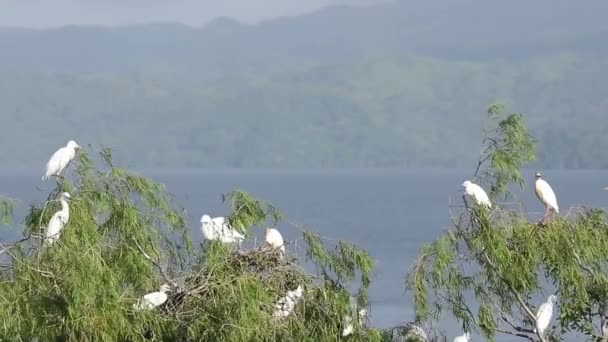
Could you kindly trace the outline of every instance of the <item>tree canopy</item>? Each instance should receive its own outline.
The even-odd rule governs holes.
[[[264,244],[255,245],[251,237],[256,229],[277,224],[284,218],[274,206],[237,189],[224,195],[224,201],[232,210],[228,223],[247,235],[248,239],[239,246],[209,240],[197,247],[190,239],[183,212],[158,183],[114,165],[110,150],[104,148],[95,159],[83,151],[73,163],[73,173],[59,181],[46,202],[32,205],[23,228],[23,239],[2,247],[2,266],[0,276],[0,318],[4,323],[0,328],[0,340],[20,341],[273,341],[277,340],[326,341],[338,340],[347,324],[346,317],[356,317],[359,309],[368,307],[367,295],[372,267],[371,256],[351,243],[325,240],[313,232],[292,226],[288,229],[301,229],[301,238],[287,243],[287,253],[283,258]],[[63,191],[71,194],[69,219],[58,240],[52,244],[43,241],[47,223],[59,207],[57,199]],[[157,291],[164,283],[170,287],[169,298],[163,305],[151,310],[136,310],[134,306],[147,293]],[[304,294],[287,317],[279,318],[272,315],[279,300],[300,285]],[[381,332],[367,325],[365,320],[350,319],[353,325],[352,340],[380,342]],[[1,207],[4,218],[12,215],[8,199]]]
[[[555,216],[543,224],[531,223],[509,191],[509,186],[525,186],[519,168],[534,159],[534,143],[524,124],[521,114],[507,114],[499,107],[494,106],[489,111],[490,128],[485,132],[481,157],[473,178],[488,190],[493,203],[492,210],[467,202],[465,196],[459,213],[454,214],[452,225],[432,243],[424,246],[408,277],[408,287],[413,292],[418,320],[437,320],[444,313],[451,313],[462,325],[463,331],[476,331],[492,342],[497,334],[508,334],[532,341],[557,341],[574,334],[576,340],[607,338],[605,327],[607,322],[608,280],[606,273],[608,265],[608,219],[602,210],[590,208],[576,208],[564,216]],[[550,327],[543,335],[536,330],[537,310],[550,294],[555,294],[557,298]]]

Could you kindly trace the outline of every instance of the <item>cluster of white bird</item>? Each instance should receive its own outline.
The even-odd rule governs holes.
[[[245,236],[229,225],[229,224],[224,217],[216,217],[212,218],[206,214],[201,217],[201,231],[204,238],[210,241],[219,241],[226,244],[233,244],[242,242],[245,238]],[[265,228],[265,242],[271,249],[279,249],[281,252],[281,256],[285,256],[285,251],[284,240],[281,234],[277,229],[271,228]]]
[[[201,229],[203,236],[206,240],[215,240],[228,244],[241,243],[246,237],[230,226],[224,217],[218,217],[212,218],[206,214],[201,217]],[[64,170],[74,158],[80,147],[75,141],[71,140],[65,146],[57,150],[46,164],[46,171],[41,180],[48,180],[51,176],[60,177]],[[46,228],[45,242],[50,245],[59,239],[61,232],[68,221],[70,216],[68,201],[72,198],[68,192],[62,192],[59,198],[61,209],[52,216]],[[536,197],[546,206],[546,212],[540,222],[544,222],[552,211],[559,213],[556,196],[550,185],[543,179],[541,173],[536,173],[535,191]],[[286,295],[279,299],[273,314],[274,318],[283,318],[290,315],[303,294],[303,288],[299,285],[296,290],[288,291]],[[146,294],[132,307],[137,310],[150,310],[163,304],[169,299],[167,293],[171,291],[171,285],[163,284],[159,291]],[[556,296],[550,295],[546,303],[542,304],[536,314],[536,331],[542,336],[549,325],[552,316],[553,306]],[[465,188],[465,193],[473,198],[476,204],[491,208],[492,204],[486,192],[478,185],[468,180],[461,185]],[[264,235],[266,244],[274,249],[279,249],[283,258],[285,254],[284,240],[280,232],[273,228],[266,228]],[[353,331],[352,317],[345,315],[343,323],[344,327],[342,336],[349,336]],[[455,338],[453,342],[468,342],[471,334],[467,332]],[[359,325],[367,313],[364,308],[358,311]]]
[[[74,158],[80,147],[75,141],[71,140],[65,146],[58,149],[51,157],[47,163],[45,175],[42,176],[42,180],[45,180],[52,176],[58,177],[62,177],[61,173],[69,164]],[[45,242],[50,245],[59,239],[61,232],[68,221],[70,215],[68,201],[72,198],[68,192],[62,192],[59,198],[61,205],[61,209],[52,216],[47,225],[45,232]]]
[[[538,199],[545,205],[546,209],[544,216],[538,223],[543,223],[548,218],[551,212],[559,213],[559,209],[556,196],[550,185],[543,179],[541,173],[537,172],[535,176],[535,193]],[[540,306],[535,316],[536,324],[535,332],[543,336],[550,323],[553,313],[553,302],[558,298],[554,295],[550,295],[545,303]],[[491,208],[492,204],[486,192],[478,185],[468,180],[461,185],[465,188],[465,193],[473,198],[476,204]],[[455,338],[453,342],[468,342],[470,339],[470,334],[466,333]]]
[[[537,172],[535,176],[536,177],[535,186],[535,193],[538,199],[545,205],[546,209],[545,214],[539,223],[543,223],[547,219],[551,212],[559,213],[559,208],[557,202],[556,196],[552,188],[542,177],[541,173]],[[461,185],[465,188],[465,193],[473,198],[476,204],[491,208],[492,204],[487,194],[482,187],[468,180]]]

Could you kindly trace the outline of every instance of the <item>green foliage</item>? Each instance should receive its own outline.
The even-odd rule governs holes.
[[[519,114],[510,114],[496,123],[496,128],[487,131],[494,135],[486,139],[479,169],[492,189],[495,201],[491,212],[468,207],[437,240],[423,248],[408,277],[408,288],[413,291],[418,319],[437,319],[442,312],[450,312],[462,325],[464,331],[476,330],[489,340],[493,340],[497,333],[516,335],[526,339],[547,341],[551,338],[565,337],[567,333],[576,332],[588,336],[601,334],[596,328],[601,318],[607,316],[608,286],[608,230],[608,222],[603,211],[594,209],[577,211],[569,217],[556,217],[544,227],[531,224],[523,212],[509,210],[496,201],[500,195],[505,195],[508,184],[523,185],[523,179],[518,169],[532,158],[532,143]],[[536,311],[550,293],[557,293],[558,299],[552,322],[558,327],[542,338],[534,332]],[[502,108],[492,107],[489,112],[492,117],[502,112]]]
[[[504,107],[499,104],[495,104],[488,109],[488,113],[490,124],[492,128],[485,131],[482,145],[484,149],[476,171],[476,175],[485,162],[491,163],[487,169],[482,170],[482,177],[491,179],[490,190],[490,198],[496,198],[503,195],[508,197],[507,185],[513,183],[518,185],[523,188],[525,183],[520,171],[520,166],[534,160],[535,156],[534,143],[531,137],[528,133],[523,121],[523,117],[520,113],[505,114]]]
[[[99,166],[83,151],[73,163],[74,172],[59,182],[44,204],[33,204],[25,220],[24,239],[3,250],[7,255],[1,276],[0,318],[4,323],[0,328],[0,340],[29,341],[35,337],[40,341],[126,341],[335,341],[341,338],[344,315],[356,316],[346,285],[356,283],[355,275],[360,273],[359,302],[365,308],[372,265],[370,255],[350,244],[339,241],[333,250],[326,250],[324,240],[308,231],[302,231],[305,244],[301,246],[319,270],[317,274],[308,273],[304,264],[298,262],[298,250],[289,248],[286,256],[263,245],[248,249],[222,244],[217,241],[206,241],[200,249],[193,247],[183,212],[164,191],[163,186],[144,177],[114,166],[110,149],[103,149],[99,155]],[[242,191],[234,191],[222,197],[233,209],[229,222],[247,234],[270,219],[277,225],[282,217],[276,208]],[[47,223],[60,206],[56,199],[64,190],[71,193],[69,221],[54,244],[42,243]],[[169,301],[153,310],[141,311],[133,307],[144,294],[158,290],[161,284],[170,284]],[[282,319],[272,317],[277,300],[301,285],[305,292],[290,316]],[[380,332],[354,320],[357,329],[349,339],[356,341],[381,341]]]
[[[11,219],[13,216],[14,207],[15,205],[14,200],[4,197],[0,196],[0,221],[5,225],[10,223]]]

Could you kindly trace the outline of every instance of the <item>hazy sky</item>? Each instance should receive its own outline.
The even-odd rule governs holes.
[[[226,16],[249,22],[255,22],[264,19],[287,15],[294,15],[312,11],[328,5],[337,4],[364,4],[387,1],[385,0],[0,0],[0,26],[38,27],[51,27],[69,24],[118,25],[164,21],[180,22],[196,26],[201,26],[216,16]]]

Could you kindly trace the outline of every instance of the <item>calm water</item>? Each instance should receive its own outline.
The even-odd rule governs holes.
[[[404,293],[405,275],[421,246],[437,237],[449,223],[448,200],[459,201],[460,184],[470,176],[471,170],[373,170],[351,171],[258,171],[214,170],[146,171],[142,173],[164,183],[180,204],[189,211],[194,242],[200,241],[199,220],[203,212],[218,217],[228,214],[230,209],[221,203],[220,194],[236,189],[242,189],[261,199],[266,200],[278,207],[289,219],[303,225],[325,237],[355,242],[370,252],[376,263],[371,290],[372,322],[377,326],[388,327],[413,318],[409,293]],[[608,185],[608,171],[544,171],[545,177],[556,191],[561,211],[565,214],[572,205],[585,205],[604,208],[608,207],[608,192],[602,189]],[[23,200],[20,209],[24,210],[31,201],[43,201],[54,182],[41,183],[41,171],[31,172],[0,171],[0,193]],[[539,218],[544,210],[529,188],[519,195],[533,218]],[[288,241],[297,238],[299,231],[287,223],[278,227]],[[451,340],[461,330],[448,318],[443,326]],[[534,171],[525,171],[531,185]],[[263,232],[257,231],[258,240]]]

